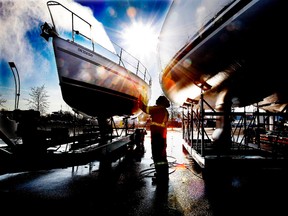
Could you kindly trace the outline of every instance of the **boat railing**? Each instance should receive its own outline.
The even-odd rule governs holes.
[[[60,14],[65,14],[65,11],[71,14],[71,32],[61,32],[65,37],[70,38],[73,42],[81,45],[93,51],[123,67],[130,72],[131,72],[142,79],[151,86],[152,80],[151,76],[148,72],[147,68],[136,58],[124,49],[115,43],[116,42],[111,41],[111,48],[115,50],[110,50],[98,43],[93,39],[93,26],[87,21],[63,5],[55,1],[48,1],[47,5],[51,18],[53,26],[55,30],[59,35],[60,31],[56,27],[56,23],[52,11],[50,7],[55,6],[60,6],[65,10]],[[60,13],[61,8],[60,10],[55,10],[54,12]],[[77,29],[77,27],[81,28],[81,31]],[[89,33],[84,33],[86,31]],[[61,25],[57,25],[58,27]],[[58,21],[61,22],[61,20]]]
[[[128,70],[133,72],[135,74],[141,78],[150,85],[151,85],[152,79],[146,67],[136,58],[124,49],[118,45],[116,43],[112,42],[116,51],[118,59],[118,64],[124,67]]]

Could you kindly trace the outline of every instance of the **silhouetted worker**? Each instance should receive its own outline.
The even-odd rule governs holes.
[[[151,136],[151,144],[152,156],[156,172],[155,174],[155,178],[153,178],[153,183],[164,183],[162,184],[168,183],[169,177],[169,169],[166,150],[167,146],[167,123],[169,118],[169,114],[166,108],[170,107],[170,103],[168,99],[164,96],[160,96],[156,101],[156,105],[152,106],[147,106],[141,101],[139,101],[139,105],[140,109],[151,116],[151,122],[150,126]]]

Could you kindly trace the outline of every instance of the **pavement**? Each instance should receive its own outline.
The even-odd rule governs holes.
[[[288,177],[287,173],[282,170],[259,170],[247,173],[235,173],[227,175],[220,169],[215,171],[213,177],[208,181],[202,177],[202,171],[187,152],[183,151],[183,142],[181,129],[169,129],[167,140],[168,144],[167,151],[169,163],[169,183],[168,187],[152,184],[152,178],[155,172],[151,156],[150,141],[150,134],[148,130],[144,141],[145,151],[143,155],[132,154],[113,162],[110,169],[105,170],[99,169],[100,162],[96,161],[83,166],[71,167],[61,169],[45,170],[0,175],[0,204],[2,212],[6,214],[15,213],[38,215],[43,213],[64,214],[114,215],[137,216],[163,216],[177,216],[192,216],[259,215],[283,215],[286,210],[286,201]]]

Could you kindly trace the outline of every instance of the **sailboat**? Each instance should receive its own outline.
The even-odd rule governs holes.
[[[288,44],[286,26],[288,21],[284,18],[288,8],[288,2],[284,0],[219,0],[211,1],[201,0],[199,1],[173,1],[170,7],[161,30],[159,38],[159,56],[162,70],[160,78],[163,91],[169,99],[183,107],[183,136],[185,140],[183,146],[201,167],[218,170],[219,167],[229,170],[239,168],[265,167],[269,166],[282,167],[287,164],[287,147],[285,143],[279,148],[278,142],[265,132],[276,129],[277,139],[284,140],[285,132],[283,122],[287,120],[288,90],[288,81],[285,74],[287,62],[286,57],[283,53]],[[270,141],[269,147],[272,152],[267,151],[265,140],[266,134]],[[241,119],[242,124],[231,125],[236,118]],[[247,107],[254,111],[246,112]],[[213,123],[209,125],[205,123],[209,121]],[[282,120],[277,123],[277,118]],[[282,127],[276,127],[278,123]],[[229,160],[220,160],[224,158]]]
[[[151,77],[146,68],[141,62],[115,43],[111,42],[117,51],[114,52],[94,42],[93,37],[81,32],[77,28],[85,26],[92,32],[93,26],[88,22],[63,5],[55,1],[48,1],[47,4],[53,25],[51,25],[45,22],[41,27],[42,31],[41,36],[48,40],[52,36],[55,57],[63,99],[74,111],[91,116],[99,116],[107,118],[113,116],[129,116],[139,114],[141,111],[138,106],[137,100],[140,99],[145,105],[149,101],[151,93]],[[66,13],[72,17],[71,22],[71,38],[66,38],[60,35],[56,25],[55,19],[53,16],[53,10],[57,7],[56,13]],[[78,26],[74,23],[78,22]],[[76,40],[77,37],[81,39]]]
[[[283,54],[283,48],[287,46],[287,34],[284,30],[287,23],[283,16],[287,13],[288,5],[287,1],[281,0],[218,0],[216,1],[173,1],[167,15],[160,34],[159,55],[162,65],[161,83],[163,90],[172,101],[181,105],[188,99],[199,100],[202,94],[204,99],[211,106],[206,108],[216,108],[220,106],[235,107],[242,107],[253,105],[270,112],[284,112],[288,103],[288,81],[285,77],[286,63],[286,58]]]
[[[136,128],[134,123],[129,123],[128,119],[135,120],[137,115],[141,113],[138,102],[148,103],[151,93],[151,77],[146,68],[141,62],[116,44],[111,42],[116,51],[111,50],[94,42],[95,41],[84,32],[77,29],[84,26],[92,32],[92,25],[88,22],[61,4],[55,1],[48,1],[47,4],[53,25],[46,22],[41,26],[41,36],[48,41],[52,38],[53,47],[61,91],[63,99],[75,112],[89,117],[89,122],[84,125],[78,125],[77,121],[73,121],[73,125],[62,126],[57,124],[48,126],[44,128],[39,124],[41,118],[39,110],[15,110],[0,113],[0,138],[7,144],[0,147],[0,174],[7,173],[83,165],[96,160],[100,161],[104,168],[115,160],[124,156],[138,147],[143,143],[141,139],[135,139],[140,135],[146,134],[144,129]],[[71,32],[68,33],[57,27],[51,8],[56,9],[56,15],[68,15],[71,19]],[[121,117],[124,124],[116,127],[113,117]],[[98,119],[96,124],[90,119]]]

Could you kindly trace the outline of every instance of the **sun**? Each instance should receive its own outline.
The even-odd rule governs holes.
[[[149,57],[152,53],[156,53],[158,41],[158,35],[152,25],[141,23],[143,22],[133,22],[132,25],[124,29],[121,35],[126,50],[133,55],[139,57],[137,58]]]

